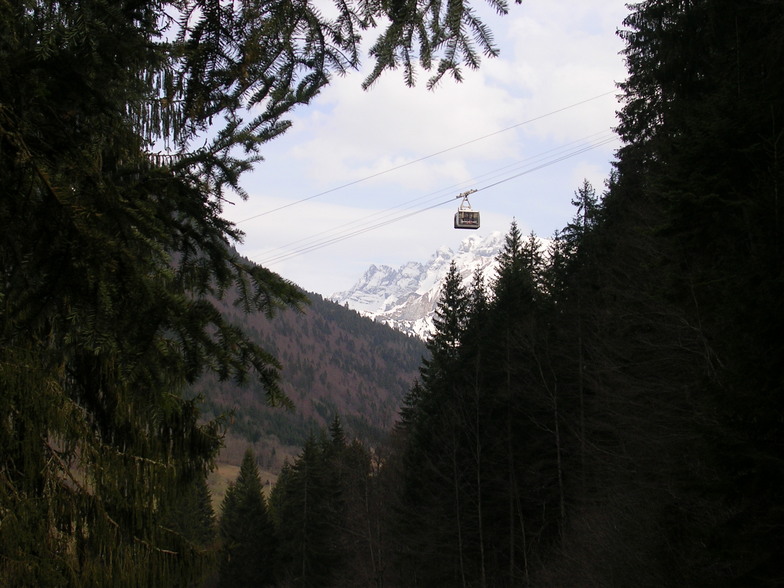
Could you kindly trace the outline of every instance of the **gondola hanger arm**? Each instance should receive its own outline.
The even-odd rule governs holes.
[[[478,189],[470,189],[466,191],[461,193],[455,197],[455,199],[459,199],[461,198],[465,199],[470,195],[478,191],[476,190]]]

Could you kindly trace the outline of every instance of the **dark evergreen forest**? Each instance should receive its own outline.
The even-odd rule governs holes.
[[[587,182],[574,188],[575,215],[544,252],[512,222],[496,273],[462,284],[454,267],[445,281],[428,352],[387,441],[371,448],[353,439],[337,415],[326,430],[311,435],[268,493],[262,491],[255,456],[249,452],[216,517],[203,480],[220,442],[221,421],[199,422],[197,404],[171,393],[210,368],[218,377],[244,379],[249,371],[267,383],[270,399],[285,402],[277,385],[277,361],[228,324],[199,296],[238,287],[249,311],[301,303],[297,289],[268,271],[247,267],[226,253],[218,202],[244,166],[219,149],[185,163],[150,163],[111,106],[118,85],[102,80],[111,91],[75,96],[73,110],[35,109],[46,97],[46,76],[24,78],[25,62],[0,59],[0,149],[3,189],[28,198],[3,198],[0,215],[3,263],[0,379],[0,579],[14,585],[121,585],[319,586],[779,586],[784,584],[784,274],[784,218],[780,194],[784,186],[784,3],[780,0],[644,0],[633,6],[621,29],[628,69],[617,132],[622,140],[610,179],[600,193]],[[207,119],[222,108],[219,78],[204,73],[222,60],[209,52],[189,54],[185,110]],[[380,72],[410,47],[401,31],[417,31],[416,7],[392,3],[393,24],[375,48]],[[312,78],[299,95],[271,92],[281,110],[319,86]],[[0,29],[3,51],[31,32],[17,26]],[[0,3],[1,24],[34,23]],[[212,199],[199,197],[204,173],[219,187]],[[138,63],[127,61],[125,83],[136,88]],[[28,50],[31,55],[64,56],[43,43]],[[69,136],[53,123],[85,118]],[[121,39],[142,54],[149,46],[131,34]],[[127,320],[133,307],[144,309],[152,323]],[[436,25],[428,50],[448,44]],[[122,4],[138,24],[150,13]],[[275,136],[276,110],[261,125]],[[183,256],[173,270],[165,247]],[[236,32],[253,31],[252,19],[238,22]],[[85,20],[69,40],[79,46]],[[91,171],[100,164],[115,171],[102,176]],[[75,174],[79,191],[62,189]],[[288,72],[314,62],[303,56]]]
[[[586,182],[576,188],[574,220],[556,234],[552,248],[544,253],[512,223],[496,275],[462,285],[456,271],[447,276],[421,376],[406,398],[395,430],[385,448],[362,452],[335,433],[309,442],[275,487],[270,502],[279,543],[279,585],[324,586],[780,586],[784,581],[784,351],[782,347],[784,296],[782,211],[784,108],[784,2],[675,1],[648,0],[635,6],[621,30],[630,77],[621,86],[624,103],[617,132],[624,141],[603,194]]]

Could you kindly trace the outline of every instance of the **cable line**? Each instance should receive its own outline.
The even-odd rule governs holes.
[[[441,150],[439,151],[369,175],[292,202],[285,204],[275,208],[246,218],[236,222],[237,225],[259,217],[268,215],[319,197],[369,180],[443,154],[516,128],[548,117],[615,93],[615,91],[609,91],[566,106],[490,133]]]
[[[478,191],[485,190],[521,176],[554,164],[574,156],[585,152],[595,148],[615,141],[617,137],[612,137],[560,157],[542,164],[536,167],[532,168],[486,186],[477,190]]]
[[[366,216],[361,219],[344,224],[331,230],[323,231],[318,234],[335,233],[320,240],[313,240],[313,236],[295,241],[289,245],[310,241],[314,242],[292,250],[282,251],[286,246],[272,250],[284,252],[270,256],[257,261],[260,265],[267,266],[284,261],[379,228],[454,202],[455,196],[451,193],[448,198],[427,206],[418,208],[411,207],[395,214],[397,209],[391,209]],[[557,163],[617,140],[616,135],[600,137],[593,142],[579,145],[570,151],[556,154],[552,157],[524,170],[476,189],[476,192],[480,192]],[[373,217],[382,217],[372,223],[345,231],[336,231],[340,228],[358,224]],[[441,194],[447,189],[443,189],[409,201],[414,202],[427,198],[431,201]],[[588,137],[595,137],[606,133],[600,132]],[[564,151],[560,148],[548,151]],[[540,155],[529,159],[541,159]],[[465,185],[472,182],[461,182]]]
[[[570,153],[567,148],[582,149],[593,144],[589,141],[597,141],[596,147],[615,139],[614,133],[607,128],[560,146],[552,148],[540,153],[478,175],[470,180],[456,183],[440,189],[409,200],[396,207],[374,212],[367,215],[318,232],[285,244],[270,250],[267,254],[274,258],[273,252],[282,251],[281,255],[286,255],[295,246],[308,247],[304,243],[313,242],[320,243],[319,237],[323,235],[342,234],[341,229],[347,229],[352,226],[367,223],[376,218],[386,218],[394,216],[402,206],[411,205],[420,202],[430,202],[441,196],[463,190],[470,186],[476,185],[481,180],[489,181],[501,177],[506,177],[510,170],[517,169],[524,167],[532,171],[539,168],[530,168],[535,162],[546,161],[545,157],[555,155],[561,157],[563,152]],[[325,237],[322,241],[327,241],[335,237]],[[573,151],[574,155],[583,151]],[[406,210],[412,210],[413,206],[409,206]],[[557,158],[554,162],[561,161]],[[388,222],[396,222],[395,219]],[[518,177],[515,175],[510,178]]]

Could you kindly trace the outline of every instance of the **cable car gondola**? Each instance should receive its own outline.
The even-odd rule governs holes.
[[[455,197],[463,199],[454,217],[454,229],[478,229],[480,226],[480,212],[472,209],[467,196],[477,191],[474,188]]]

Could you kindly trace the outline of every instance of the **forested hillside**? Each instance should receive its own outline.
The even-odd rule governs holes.
[[[246,315],[231,304],[221,304],[221,312],[229,321],[242,326],[254,342],[272,353],[281,364],[281,389],[291,401],[290,407],[268,405],[263,387],[253,381],[244,384],[207,377],[194,384],[190,393],[203,395],[202,409],[206,417],[229,415],[225,444],[219,459],[238,465],[248,445],[252,445],[260,465],[277,473],[286,457],[294,456],[310,434],[324,428],[338,415],[349,433],[371,445],[377,445],[392,427],[402,398],[418,374],[417,369],[426,351],[422,341],[364,317],[356,312],[308,292],[308,302],[300,311],[286,310],[269,319],[262,314]]]

